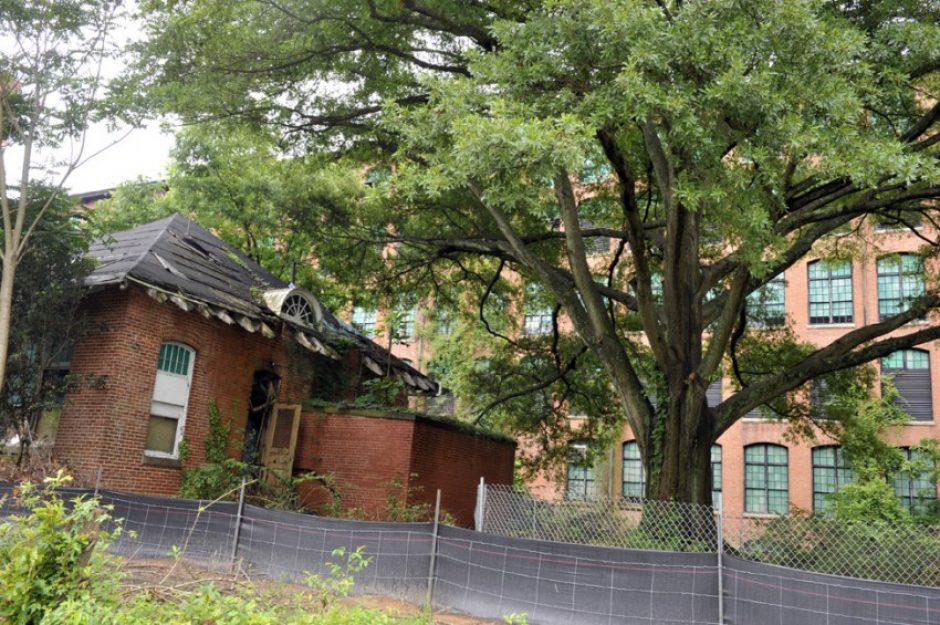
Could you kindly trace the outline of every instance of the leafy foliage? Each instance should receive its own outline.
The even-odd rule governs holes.
[[[30,253],[34,235],[55,203],[64,199],[64,189],[69,176],[87,160],[84,137],[89,125],[106,114],[101,67],[114,51],[110,36],[120,4],[117,0],[54,0],[38,3],[27,0],[4,0],[0,9],[0,31],[8,34],[0,43],[0,213],[2,220],[3,238],[0,255],[0,388],[4,385],[10,346],[11,323],[17,268]],[[72,141],[68,156],[55,159],[43,151],[58,148]]]
[[[744,558],[811,571],[916,585],[935,586],[940,582],[940,569],[928,554],[935,554],[940,547],[940,540],[933,528],[904,522],[902,517],[900,523],[891,522],[890,514],[881,520],[847,521],[819,516],[795,514],[759,524],[745,534],[755,537],[736,547]],[[890,502],[882,495],[882,500],[890,509]],[[877,498],[868,493],[868,500],[872,501]]]
[[[213,500],[223,497],[233,499],[237,497],[237,492],[242,478],[246,473],[247,465],[239,460],[229,457],[227,453],[231,426],[230,422],[225,423],[215,401],[209,403],[208,414],[209,431],[204,442],[205,462],[197,467],[183,469],[181,477],[180,496],[185,498],[207,500]]]
[[[58,490],[68,485],[71,479],[60,471],[56,477],[46,479],[42,487],[29,483],[21,484],[12,501],[24,514],[10,517],[0,524],[0,620],[15,625],[64,625],[68,623],[92,623],[118,604],[118,576],[110,558],[104,555],[104,549],[122,533],[120,525],[107,529],[112,520],[109,508],[101,507],[96,499],[80,497],[65,501]]]
[[[13,291],[13,306],[16,313],[11,321],[6,377],[0,389],[0,433],[12,428],[25,451],[32,442],[40,416],[45,412],[61,407],[68,386],[84,383],[79,379],[56,374],[51,370],[54,363],[70,360],[71,348],[75,341],[90,335],[96,330],[80,313],[84,277],[93,269],[93,262],[83,258],[86,247],[84,236],[72,220],[72,202],[67,198],[60,196],[52,200],[44,217],[33,232],[30,251],[19,263]],[[34,192],[38,198],[56,193],[54,189],[38,189]]]
[[[103,235],[129,228],[179,212],[193,219],[245,253],[274,274],[310,289],[332,306],[347,303],[343,293],[329,277],[330,261],[337,257],[338,242],[326,241],[316,235],[320,221],[342,213],[342,207],[360,195],[363,187],[358,174],[346,164],[315,156],[282,158],[274,135],[268,129],[253,129],[218,123],[188,128],[177,135],[167,178],[161,182],[135,181],[118,186],[110,199],[99,202],[90,218],[96,234]]]
[[[14,625],[137,625],[141,623],[210,623],[222,625],[431,625],[426,616],[402,617],[363,607],[345,607],[336,600],[349,594],[354,585],[354,577],[371,562],[361,548],[348,553],[343,549],[334,550],[326,575],[308,575],[305,580],[308,589],[296,593],[287,602],[250,585],[240,584],[235,591],[225,592],[213,583],[188,583],[171,593],[161,593],[158,588],[125,586],[119,560],[104,553],[110,543],[121,535],[121,526],[111,518],[109,509],[100,507],[95,499],[75,498],[65,502],[59,489],[68,485],[70,478],[61,473],[39,487],[27,483],[20,486],[13,502],[24,514],[11,516],[0,522],[0,621]]]
[[[940,297],[930,291],[892,318],[848,331],[841,340],[818,348],[748,323],[748,298],[805,257],[846,258],[860,254],[857,235],[872,222],[917,212],[936,227],[940,176],[936,141],[940,28],[934,3],[839,3],[717,0],[705,2],[568,0],[522,3],[287,1],[268,7],[245,1],[197,0],[184,4],[156,1],[144,6],[149,40],[138,48],[138,81],[130,84],[159,108],[195,122],[220,117],[280,129],[277,139],[285,155],[305,154],[316,148],[389,174],[375,177],[360,198],[307,219],[324,239],[344,244],[316,248],[316,259],[368,301],[415,293],[481,322],[492,341],[463,357],[488,355],[491,377],[445,357],[441,366],[465,386],[464,398],[485,397],[479,411],[513,428],[560,433],[557,414],[571,401],[616,407],[597,415],[598,431],[625,420],[638,439],[650,496],[705,503],[710,499],[709,444],[755,407],[793,408],[808,383],[940,337],[940,327],[932,323],[892,337],[893,330],[940,307]],[[537,283],[558,322],[544,340],[517,340],[512,327],[482,322],[504,283],[508,292]],[[705,390],[724,368],[733,370],[741,389],[715,406],[706,405]],[[508,319],[519,316],[519,295],[494,306]],[[749,374],[734,363],[739,345],[759,367]],[[506,381],[495,395],[486,380]],[[937,253],[928,236],[923,256]],[[611,253],[595,259],[597,244]]]

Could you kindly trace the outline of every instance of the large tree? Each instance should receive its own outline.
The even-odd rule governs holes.
[[[935,2],[592,0],[461,2],[422,0],[248,1],[195,0],[147,5],[151,37],[139,56],[150,100],[193,121],[226,116],[275,126],[295,149],[326,149],[393,166],[365,200],[341,218],[311,219],[308,226],[337,240],[396,244],[389,271],[411,289],[424,284],[450,297],[453,282],[477,280],[480,318],[502,276],[539,285],[552,306],[554,337],[534,361],[521,356],[527,345],[511,337],[520,370],[541,369],[548,376],[529,390],[600,375],[636,436],[646,466],[648,496],[704,503],[710,500],[709,449],[717,438],[750,410],[799,394],[806,383],[940,337],[940,324],[906,325],[940,307],[934,275],[928,275],[926,292],[893,316],[850,331],[822,348],[798,344],[784,332],[765,332],[748,323],[748,309],[764,286],[806,255],[837,256],[853,253],[837,234],[882,220],[913,226],[914,215],[929,226],[920,232],[928,271],[936,248],[939,134],[940,8]],[[735,372],[740,390],[709,408],[704,393],[724,365]],[[603,263],[590,258],[594,242],[612,238],[616,252]],[[560,336],[569,322],[575,341]]]

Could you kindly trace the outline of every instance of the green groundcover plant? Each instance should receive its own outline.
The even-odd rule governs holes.
[[[281,585],[261,587],[247,582],[222,586],[210,582],[175,584],[165,579],[155,584],[134,584],[122,573],[122,560],[105,552],[108,546],[123,533],[121,522],[113,518],[111,508],[90,497],[63,498],[62,490],[72,479],[60,472],[40,485],[25,483],[18,487],[10,498],[0,501],[0,508],[15,512],[0,522],[0,623],[15,625],[134,625],[148,623],[179,625],[431,625],[431,615],[400,616],[365,607],[344,605],[336,600],[349,594],[354,584],[354,576],[368,566],[370,560],[360,548],[349,553],[339,548],[332,553],[335,562],[329,563],[327,575],[307,574],[303,588],[288,593]]]

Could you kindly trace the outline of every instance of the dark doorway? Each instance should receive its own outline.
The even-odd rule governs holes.
[[[256,465],[260,463],[260,443],[264,427],[277,400],[280,381],[280,377],[275,373],[264,370],[259,370],[254,373],[253,381],[249,401],[249,408],[246,424],[242,460],[249,465]]]

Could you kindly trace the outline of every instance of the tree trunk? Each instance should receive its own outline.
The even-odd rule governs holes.
[[[662,421],[660,427],[652,427],[647,456],[643,458],[647,477],[647,498],[690,503],[706,506],[711,506],[711,456],[712,432],[710,411],[701,393],[686,392],[672,399],[666,415],[657,415],[657,419]]]
[[[3,251],[1,272],[0,270],[0,389],[4,387],[7,361],[9,354],[9,348],[15,272],[16,268],[15,250],[7,249]]]
[[[659,500],[644,507],[642,523],[647,534],[665,549],[700,552],[711,552],[717,548],[717,527],[711,504],[711,448],[712,440],[711,413],[701,393],[694,390],[672,397],[667,415],[657,415],[660,425],[651,429],[650,454],[643,459],[647,477],[646,491],[648,499]]]

